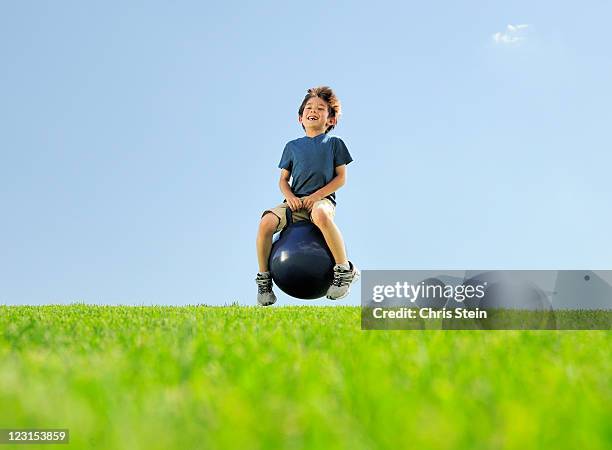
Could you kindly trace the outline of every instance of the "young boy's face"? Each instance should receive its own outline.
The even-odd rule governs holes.
[[[302,116],[299,117],[299,121],[307,130],[324,132],[330,125],[335,124],[336,117],[329,117],[329,110],[327,102],[318,97],[313,97],[308,100],[304,108]]]

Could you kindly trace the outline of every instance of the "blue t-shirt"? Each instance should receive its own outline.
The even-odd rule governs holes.
[[[348,164],[353,160],[344,142],[338,137],[324,133],[311,138],[307,136],[290,141],[286,144],[278,167],[290,171],[292,178],[291,189],[298,198],[309,195],[326,185],[335,177],[335,168],[341,165]],[[335,205],[335,192],[327,196]]]

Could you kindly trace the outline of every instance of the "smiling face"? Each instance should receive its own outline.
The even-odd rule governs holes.
[[[306,103],[302,114],[298,119],[305,129],[307,135],[316,135],[326,132],[329,126],[336,124],[336,117],[330,116],[328,103],[319,97],[311,97]]]

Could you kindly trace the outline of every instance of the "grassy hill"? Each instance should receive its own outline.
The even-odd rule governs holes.
[[[612,359],[610,355],[612,336],[608,331],[361,331],[358,307],[287,307],[273,308],[237,307],[103,307],[77,304],[72,306],[0,307],[0,428],[70,428],[71,444],[59,448],[165,449],[222,448],[261,449],[281,448],[414,449],[608,449],[612,440]]]

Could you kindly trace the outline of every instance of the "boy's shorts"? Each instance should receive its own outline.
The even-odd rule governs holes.
[[[286,210],[290,206],[286,203],[281,203],[281,204],[273,208],[263,211],[262,217],[268,213],[272,213],[278,217],[280,221],[275,232],[281,231],[286,226]],[[335,206],[327,197],[314,203],[313,208],[318,207],[323,208],[331,212],[333,218],[335,214]],[[306,209],[301,209],[296,211],[292,211],[293,222],[301,220],[311,220],[311,213]]]

